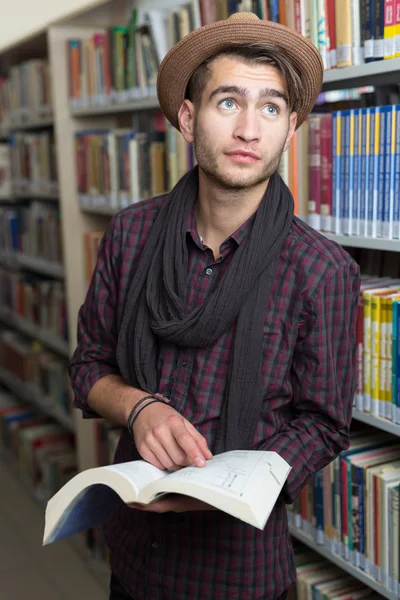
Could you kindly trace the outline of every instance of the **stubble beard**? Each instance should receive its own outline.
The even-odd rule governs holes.
[[[282,145],[272,156],[265,159],[262,170],[251,177],[247,171],[246,167],[241,167],[238,165],[236,173],[224,173],[222,169],[218,166],[218,155],[203,140],[197,126],[195,126],[195,137],[194,147],[196,159],[199,166],[206,176],[221,190],[238,191],[247,190],[260,185],[270,179],[277,169],[284,149],[285,141]]]

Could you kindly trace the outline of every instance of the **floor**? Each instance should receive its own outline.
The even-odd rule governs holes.
[[[73,550],[67,541],[60,541],[43,548],[41,543],[44,524],[44,509],[27,494],[25,489],[8,468],[0,462],[0,596],[2,600],[107,600],[105,572],[102,576],[102,584],[98,582],[99,576],[95,575],[78,553]]]

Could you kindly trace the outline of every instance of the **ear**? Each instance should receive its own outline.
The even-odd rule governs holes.
[[[178,114],[178,119],[180,127],[180,130],[184,138],[188,143],[192,143],[194,140],[194,126],[195,108],[193,103],[189,100],[185,99],[180,108]]]
[[[291,140],[295,131],[297,122],[297,113],[293,111],[290,115],[289,120],[289,128],[283,152],[287,150],[289,148]]]

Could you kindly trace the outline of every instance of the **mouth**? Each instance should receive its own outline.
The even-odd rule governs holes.
[[[243,151],[237,150],[230,152],[226,153],[226,154],[230,159],[240,163],[249,164],[255,163],[259,161],[260,157],[254,153]]]

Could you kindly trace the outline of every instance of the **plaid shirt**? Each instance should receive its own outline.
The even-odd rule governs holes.
[[[221,512],[145,513],[121,506],[107,523],[106,532],[111,552],[111,568],[135,600],[262,600],[274,600],[295,582],[295,568],[287,522],[285,503],[291,503],[311,476],[347,447],[355,382],[355,329],[359,282],[359,267],[344,250],[295,218],[282,252],[276,277],[265,314],[263,358],[264,402],[254,440],[254,449],[276,450],[293,468],[263,532]],[[100,247],[97,264],[85,302],[80,311],[78,329],[78,346],[72,359],[71,370],[76,405],[86,418],[98,416],[87,406],[87,393],[99,378],[119,372],[116,362],[116,347],[132,262],[136,265],[158,212],[166,196],[129,206],[113,218]],[[158,363],[159,391],[169,397],[172,405],[200,431],[212,446],[217,428],[223,398],[234,326],[212,346],[200,349],[182,348],[161,340]],[[187,279],[190,309],[204,302],[225,272],[236,249],[251,233],[252,217],[221,245],[221,258],[215,261],[211,250],[202,245],[192,216],[187,229],[189,260]],[[120,462],[140,458],[125,430],[121,437],[115,460]]]

